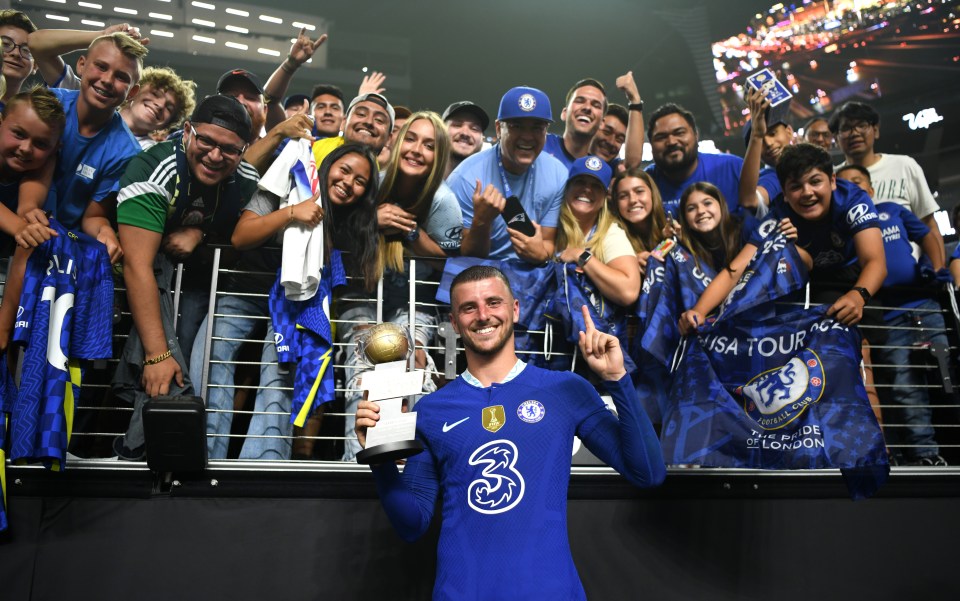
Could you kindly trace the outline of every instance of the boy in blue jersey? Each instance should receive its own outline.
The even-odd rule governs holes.
[[[582,378],[570,372],[553,372],[524,364],[515,354],[513,326],[519,315],[519,306],[503,273],[492,267],[474,266],[459,274],[451,285],[452,322],[465,348],[468,369],[455,381],[418,401],[417,435],[426,450],[408,460],[402,477],[393,462],[372,467],[384,508],[401,537],[411,541],[423,534],[431,522],[438,494],[442,491],[442,518],[434,599],[585,599],[585,594],[571,557],[566,526],[566,503],[573,435],[577,435],[591,451],[637,486],[657,486],[666,477],[658,440],[625,371],[617,338],[596,330],[585,309],[586,332],[580,332],[580,347],[590,367],[598,374],[613,397],[618,416],[607,410],[594,389]],[[367,428],[377,425],[379,407],[375,402],[360,402],[355,422],[358,439],[364,445]],[[504,577],[522,570],[523,576]]]
[[[741,169],[739,183],[739,201],[741,206],[750,209],[760,216],[766,213],[772,201],[781,194],[781,189],[776,177],[775,167],[783,150],[794,142],[794,130],[787,122],[790,105],[787,101],[773,108],[760,90],[749,90],[745,96],[750,114],[750,119],[744,127],[744,138],[747,148]]]
[[[74,229],[82,226],[83,231],[106,245],[112,261],[118,260],[123,253],[110,221],[120,178],[129,159],[140,151],[140,146],[116,110],[129,97],[136,95],[146,48],[126,33],[115,32],[95,39],[78,61],[76,71],[81,77],[80,90],[51,89],[63,105],[67,120],[52,187],[42,209],[52,213],[65,228]],[[46,220],[36,206],[21,206],[20,211],[28,220],[42,223]]]
[[[885,438],[890,446],[892,459],[902,465],[946,465],[936,442],[926,378],[922,367],[914,366],[918,359],[925,364],[931,358],[927,352],[932,347],[948,348],[945,325],[940,305],[934,298],[934,289],[929,286],[931,280],[950,281],[949,273],[943,266],[938,237],[914,214],[897,202],[887,201],[876,204],[882,231],[887,267],[887,276],[878,295],[882,305],[896,308],[885,312],[883,317],[889,331],[886,345],[872,349],[875,361],[885,366],[884,370],[876,370],[876,380],[889,385],[878,390],[892,419],[885,429]],[[837,170],[837,176],[855,184],[873,198],[874,194],[869,171],[861,165],[848,165]],[[925,271],[914,257],[911,242],[919,244],[929,264]]]

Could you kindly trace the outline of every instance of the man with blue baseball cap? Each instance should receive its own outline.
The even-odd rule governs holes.
[[[521,86],[510,89],[502,98],[496,122],[499,140],[497,145],[467,158],[453,171],[447,181],[459,200],[464,220],[461,253],[466,256],[503,259],[518,258],[534,263],[541,263],[553,256],[555,235],[567,172],[562,163],[543,151],[549,125],[552,121],[550,102],[546,94],[539,89]],[[510,197],[517,197],[535,232],[529,236],[508,227],[502,215]]]

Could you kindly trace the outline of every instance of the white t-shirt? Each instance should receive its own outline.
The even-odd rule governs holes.
[[[889,154],[882,154],[879,161],[867,168],[870,173],[873,188],[875,192],[874,199],[876,203],[891,201],[904,206],[920,219],[924,219],[940,209],[930,190],[921,167],[914,159],[907,155]]]

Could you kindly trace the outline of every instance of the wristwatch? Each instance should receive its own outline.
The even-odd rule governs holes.
[[[642,111],[644,106],[643,100],[639,100],[638,102],[634,103],[628,103],[627,107],[629,111]]]
[[[413,229],[403,237],[406,242],[414,242],[419,238],[420,234],[420,229],[418,225],[415,225]]]
[[[592,252],[588,250],[584,250],[577,259],[576,263],[578,267],[582,268],[593,256]]]
[[[863,287],[853,287],[851,290],[859,293],[863,299],[865,303],[869,302],[872,297],[871,293],[867,289]]]

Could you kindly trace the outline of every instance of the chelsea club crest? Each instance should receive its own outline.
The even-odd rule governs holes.
[[[517,414],[520,419],[527,423],[536,423],[542,420],[545,414],[545,408],[541,402],[534,400],[527,400],[518,405]]]
[[[518,104],[520,109],[526,112],[532,111],[536,106],[536,98],[531,94],[527,93],[520,96],[518,100]]]
[[[736,389],[735,394],[741,398],[745,412],[764,430],[775,430],[783,427],[801,415],[810,405],[818,402],[823,394],[825,386],[825,374],[821,360],[811,349],[805,348],[783,366],[763,372],[754,377],[746,384]]]

